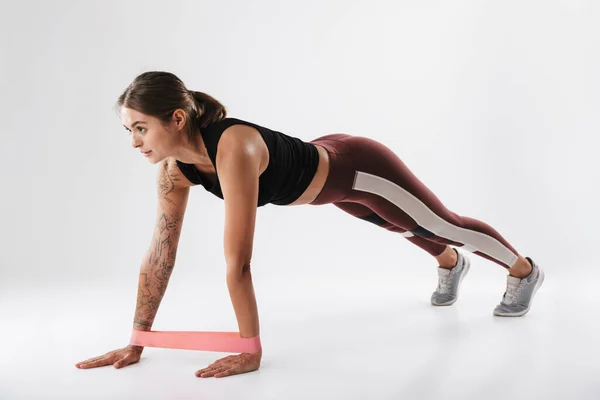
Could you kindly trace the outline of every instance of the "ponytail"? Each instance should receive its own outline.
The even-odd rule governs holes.
[[[189,91],[194,99],[197,106],[197,128],[204,128],[210,124],[218,122],[226,118],[227,114],[226,108],[217,100],[211,96],[205,93],[197,91]]]

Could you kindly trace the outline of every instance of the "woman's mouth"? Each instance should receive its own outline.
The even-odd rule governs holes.
[[[146,157],[148,157],[151,152],[152,151],[147,151],[149,152],[141,153]]]

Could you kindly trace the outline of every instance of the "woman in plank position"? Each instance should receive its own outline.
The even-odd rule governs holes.
[[[522,256],[499,233],[486,223],[451,212],[407,167],[398,156],[383,144],[369,138],[340,133],[323,136],[308,142],[243,120],[227,117],[225,107],[208,94],[188,90],[180,79],[171,73],[154,71],[140,74],[120,96],[117,103],[124,127],[131,133],[132,145],[153,163],[160,163],[157,179],[159,201],[156,227],[150,248],[141,267],[136,310],[133,329],[150,331],[173,268],[190,186],[199,185],[223,200],[225,205],[224,250],[227,268],[226,281],[242,338],[253,338],[259,336],[259,321],[250,268],[257,208],[269,203],[281,206],[331,204],[354,216],[401,235],[433,256],[438,264],[438,284],[430,299],[433,306],[447,306],[456,302],[462,280],[469,270],[471,261],[457,247],[497,263],[508,271],[506,291],[492,313],[497,316],[521,316],[528,312],[533,296],[544,280],[544,273],[531,258]],[[262,355],[260,351],[226,357],[195,373],[200,377],[222,377],[259,369]],[[113,364],[117,368],[138,362],[144,347],[131,345],[77,364],[79,369]]]

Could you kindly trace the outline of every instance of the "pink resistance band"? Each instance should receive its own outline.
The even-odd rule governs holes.
[[[251,338],[242,338],[238,332],[218,332],[196,331],[149,331],[133,330],[131,335],[130,344],[139,346],[178,349],[224,352],[254,353],[262,351],[259,335]]]

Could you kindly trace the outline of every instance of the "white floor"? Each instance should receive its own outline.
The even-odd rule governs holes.
[[[597,286],[592,279],[575,284],[568,274],[550,275],[538,293],[530,313],[521,318],[500,318],[491,316],[505,283],[476,272],[465,283],[459,300],[451,307],[435,308],[428,303],[436,275],[432,270],[427,279],[396,275],[389,278],[356,274],[340,279],[314,281],[299,278],[289,287],[289,280],[265,279],[255,283],[259,304],[264,355],[262,368],[255,372],[222,379],[200,379],[193,372],[228,354],[151,348],[146,348],[139,363],[116,371],[112,366],[88,370],[75,369],[75,363],[127,345],[135,301],[135,288],[120,285],[85,283],[75,287],[15,289],[1,293],[2,327],[0,331],[0,399],[281,399],[600,399],[600,347],[597,340],[598,318]],[[167,292],[153,328],[159,330],[235,330],[235,322],[224,286],[179,284],[176,280]]]

